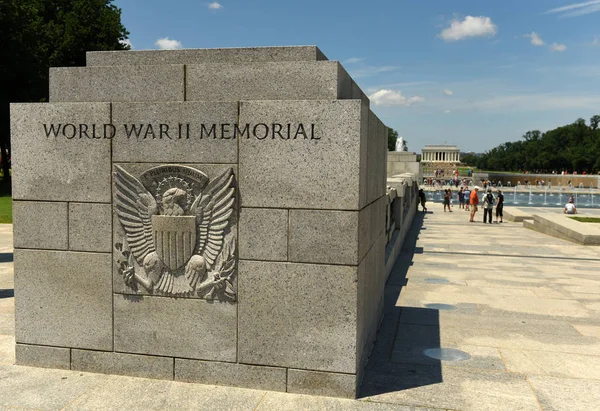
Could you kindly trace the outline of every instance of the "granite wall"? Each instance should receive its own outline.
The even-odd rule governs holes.
[[[387,178],[387,192],[386,196],[387,200],[386,215],[386,234],[387,242],[385,256],[385,265],[386,277],[389,276],[396,261],[400,253],[405,240],[411,227],[418,208],[419,201],[418,196],[419,188],[418,183],[420,179],[419,174],[407,173],[403,173]]]
[[[50,103],[11,105],[12,130],[17,364],[334,396],[355,397],[380,318],[385,278],[385,210],[387,129],[369,109],[369,100],[338,62],[327,60],[317,47],[277,47],[269,48],[162,51],[89,52],[86,67],[54,68],[50,70]]]
[[[422,171],[421,162],[418,162],[416,153],[412,152],[406,152],[402,151],[398,152],[392,151],[387,151],[387,178],[404,173],[411,173],[422,177]]]

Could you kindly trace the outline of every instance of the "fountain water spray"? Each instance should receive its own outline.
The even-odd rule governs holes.
[[[562,187],[559,187],[559,203],[558,201],[557,205],[563,205],[562,200]]]

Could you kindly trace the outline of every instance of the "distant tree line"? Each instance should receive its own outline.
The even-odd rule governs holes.
[[[85,52],[95,50],[121,50],[130,48],[124,42],[129,33],[121,23],[121,10],[112,4],[113,0],[0,0],[0,152],[5,179],[9,176],[10,142],[9,102],[40,102],[48,100],[48,85],[49,67],[85,66]]]
[[[584,119],[580,118],[573,123],[542,133],[537,130],[526,132],[521,141],[507,142],[492,149],[481,156],[469,155],[463,157],[461,161],[466,164],[483,170],[548,173],[565,171],[571,173],[575,171],[580,174],[584,172],[588,173],[596,173],[600,171],[600,115],[595,115],[590,120],[588,125]]]

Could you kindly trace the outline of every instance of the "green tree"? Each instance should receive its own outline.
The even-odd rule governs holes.
[[[581,172],[585,171],[595,173],[600,170],[600,115],[591,117],[589,127],[581,117],[571,124],[567,125],[542,133],[536,130],[525,133],[522,141],[508,142],[490,150],[479,159],[477,166],[482,169],[505,171],[534,171],[547,172],[564,170]],[[470,161],[463,158],[463,162]]]
[[[127,37],[129,33],[121,23],[121,10],[112,4],[113,0],[0,0],[0,151],[5,180],[9,177],[10,139],[10,118],[9,103],[14,102],[33,102],[48,101],[48,81],[49,67],[85,66],[85,51],[106,50],[122,50],[130,47],[122,43]]]
[[[395,151],[396,144],[398,137],[398,132],[391,128],[388,128],[388,151]]]
[[[468,166],[476,166],[477,158],[475,155],[471,154],[467,154],[461,157],[461,163]]]

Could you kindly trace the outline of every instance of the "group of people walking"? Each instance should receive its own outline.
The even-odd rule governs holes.
[[[482,204],[481,206],[484,212],[483,223],[487,223],[492,224],[492,216],[494,207],[496,208],[495,219],[495,223],[503,223],[503,211],[504,197],[501,190],[497,190],[496,196],[494,196],[492,189],[488,188],[486,193],[483,196],[481,200]],[[468,200],[470,207],[470,222],[475,222],[474,218],[478,208],[480,200],[478,195],[479,187],[475,186],[469,195]],[[460,192],[459,194],[459,203],[460,201]],[[464,197],[464,190],[463,195]]]
[[[496,223],[503,223],[503,211],[504,197],[501,190],[497,190],[495,197],[491,188],[488,188],[486,192],[481,199],[481,206],[484,212],[483,222],[492,224],[493,220],[492,216],[494,207],[496,208],[495,219]],[[470,212],[470,222],[475,222],[474,219],[480,203],[479,192],[480,188],[476,185],[471,192],[468,187],[462,188],[462,186],[458,192],[459,209],[463,209]],[[452,212],[452,189],[445,189],[443,200],[444,211]],[[422,188],[419,191],[419,199],[424,213],[427,211],[426,205],[426,196]]]

